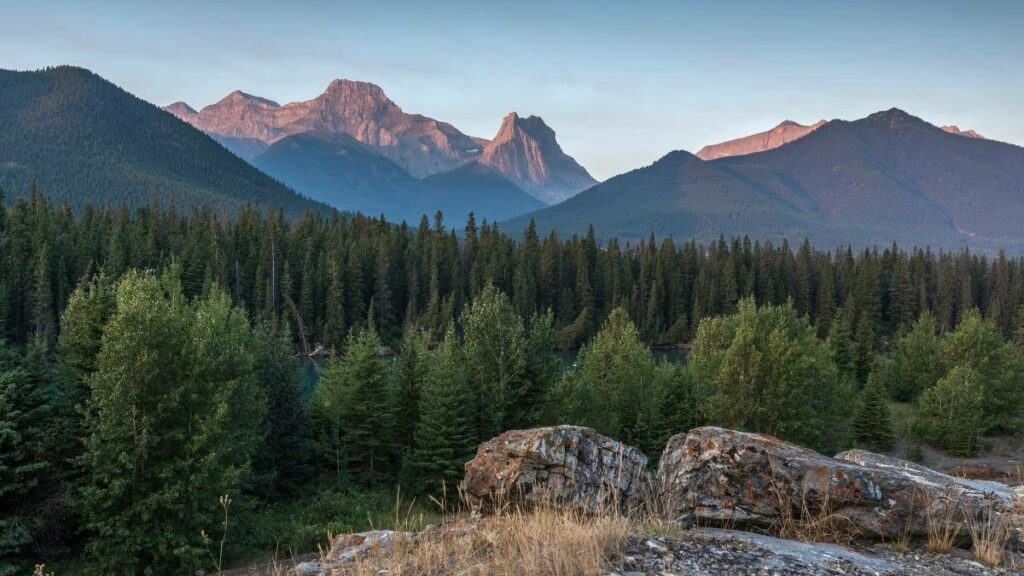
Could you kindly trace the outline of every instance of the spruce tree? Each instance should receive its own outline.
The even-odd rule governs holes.
[[[12,575],[30,572],[27,550],[43,527],[36,507],[46,501],[41,487],[52,472],[50,463],[46,458],[49,419],[52,414],[51,404],[47,400],[47,390],[25,367],[22,359],[4,343],[0,341],[0,575]]]
[[[879,378],[873,374],[869,377],[868,382],[860,394],[860,400],[853,424],[854,440],[858,446],[874,451],[884,451],[891,448],[894,437],[892,418],[886,391]]]
[[[393,416],[384,366],[378,355],[381,344],[377,334],[371,330],[365,329],[350,335],[347,340],[342,375],[344,402],[340,409],[344,428],[345,462],[355,481],[366,486],[373,487],[379,484],[385,474],[394,471],[392,456],[394,452],[392,437]]]
[[[293,348],[291,335],[284,329],[276,331],[268,324],[264,324],[259,331],[256,365],[256,374],[266,402],[267,412],[261,432],[262,440],[253,457],[253,490],[266,501],[296,490],[310,475],[311,432],[308,406],[302,372],[292,353]]]
[[[426,335],[411,325],[406,327],[402,340],[400,354],[395,361],[393,373],[394,377],[395,429],[396,433],[395,441],[404,458],[415,448],[415,431],[419,416],[421,396],[430,367]]]
[[[932,388],[924,392],[918,401],[912,427],[916,435],[923,440],[944,449],[957,456],[971,456],[977,453],[980,446],[980,438],[984,428],[984,387],[979,378],[979,373],[969,366],[964,365],[955,367]]]
[[[423,388],[419,410],[420,415],[415,431],[415,447],[410,460],[416,490],[421,493],[439,495],[444,487],[452,494],[462,476],[463,465],[471,456],[475,440],[472,409],[473,397],[465,379],[464,363],[454,326],[450,325],[445,337],[431,359],[429,372]]]
[[[317,461],[321,469],[333,477],[335,485],[341,487],[347,479],[347,471],[345,467],[345,444],[344,440],[345,426],[343,415],[345,403],[344,375],[342,369],[342,363],[338,355],[332,351],[319,378],[310,411],[312,429]]]

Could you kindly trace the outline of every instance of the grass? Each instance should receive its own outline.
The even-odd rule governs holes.
[[[257,563],[282,562],[313,550],[329,548],[331,535],[375,529],[387,529],[417,531],[431,524],[441,523],[443,516],[435,504],[404,496],[400,489],[374,491],[342,490],[325,486],[298,496],[249,512],[238,521],[238,534],[233,534],[228,542],[229,566],[236,567]]]
[[[611,562],[619,556],[633,528],[632,520],[616,515],[587,515],[546,507],[536,507],[529,510],[513,509],[479,520],[463,520],[419,537],[407,535],[396,539],[391,550],[378,550],[359,560],[336,571],[336,575],[367,576],[385,573],[394,576],[418,574],[456,574],[469,576],[531,574],[550,576],[579,576],[597,574],[611,568]]]
[[[999,514],[989,510],[985,510],[978,516],[965,514],[965,518],[972,542],[972,552],[976,560],[986,565],[994,567],[1002,566],[1006,557],[1007,544],[1016,527],[1024,518],[1024,514]]]
[[[927,535],[926,548],[930,551],[936,553],[945,553],[950,551],[957,543],[964,528],[964,524],[960,518],[961,505],[959,500],[954,503],[947,499],[945,505],[941,506],[941,510],[936,511],[932,502],[928,501],[924,502]]]

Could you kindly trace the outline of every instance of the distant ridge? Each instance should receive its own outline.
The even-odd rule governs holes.
[[[558,229],[562,234],[583,233],[591,223],[602,238],[638,239],[653,233],[678,239],[711,240],[722,234],[799,242],[806,236],[819,245],[883,246],[895,241],[901,244],[954,250],[967,246],[990,252],[1003,247],[1013,254],[1024,254],[1024,168],[1024,148],[990,140],[956,136],[903,111],[892,108],[855,121],[831,121],[802,137],[767,151],[706,161],[683,151],[670,153],[650,166],[612,178],[559,205],[504,223],[505,229],[520,229],[533,217],[541,230]]]
[[[810,125],[802,125],[790,120],[786,120],[770,130],[731,140],[706,146],[697,152],[696,156],[704,160],[711,160],[725,157],[743,155],[765,151],[778,147],[805,136],[824,125],[827,121],[821,120]]]

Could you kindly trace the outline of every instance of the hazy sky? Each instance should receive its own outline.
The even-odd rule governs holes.
[[[182,99],[198,109],[237,89],[283,102],[316,97],[334,77],[377,82],[402,109],[446,120],[468,134],[491,137],[507,111],[541,115],[556,131],[563,147],[600,179],[649,163],[673,149],[696,150],[705,144],[763,130],[787,118],[806,123],[822,118],[854,119],[895,105],[936,124],[954,123],[997,139],[1024,145],[1024,1],[805,1],[710,2],[621,0],[557,1],[343,1],[193,1],[99,0],[92,2],[1,0],[0,68],[31,69],[64,63],[85,66],[146,100],[162,105]]]

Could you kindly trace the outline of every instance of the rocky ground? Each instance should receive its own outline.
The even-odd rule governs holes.
[[[336,536],[325,556],[292,566],[290,574],[305,576],[404,574],[602,574],[606,576],[733,575],[848,575],[975,576],[1024,574],[1024,490],[999,482],[954,477],[914,463],[856,449],[830,457],[767,436],[711,427],[697,428],[668,440],[656,476],[648,473],[646,455],[584,427],[560,426],[508,432],[482,445],[467,467],[461,491],[471,512],[418,533],[369,532]],[[938,527],[948,527],[951,541],[963,546],[944,553],[928,553],[923,544]],[[1000,567],[985,566],[967,547],[973,542],[989,546],[989,553],[976,556]],[[743,527],[743,531],[706,526]],[[909,543],[900,550],[893,542]]]
[[[681,537],[669,538],[658,536],[633,536],[628,539],[624,556],[614,562],[614,569],[604,576],[684,576],[754,575],[759,576],[901,575],[918,576],[978,576],[1020,574],[1018,570],[989,568],[975,561],[967,550],[955,550],[945,554],[933,554],[923,549],[911,549],[901,553],[886,545],[868,545],[852,547],[785,540],[755,533],[716,529],[693,530]]]

